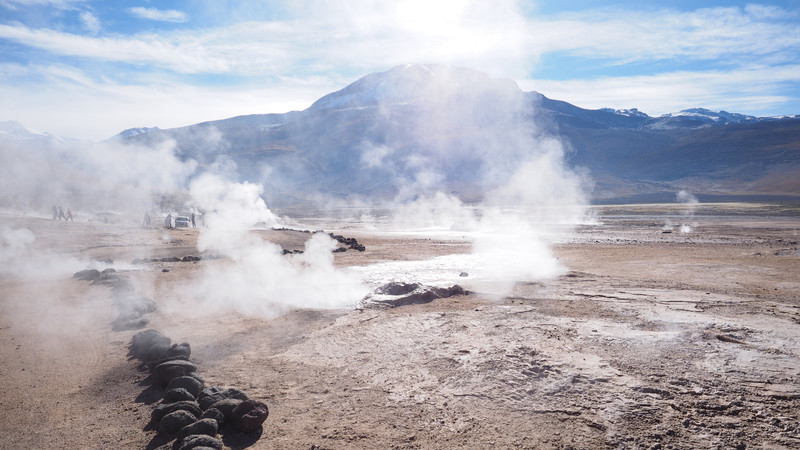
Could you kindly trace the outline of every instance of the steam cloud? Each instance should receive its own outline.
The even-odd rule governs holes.
[[[284,256],[281,247],[265,240],[252,231],[252,225],[257,223],[267,228],[279,225],[281,221],[267,207],[261,196],[263,187],[254,184],[229,182],[215,175],[205,174],[191,182],[190,193],[193,204],[208,212],[207,222],[208,228],[202,228],[198,243],[198,250],[229,257],[230,261],[209,262],[203,266],[202,272],[178,289],[185,302],[189,303],[194,314],[206,314],[234,310],[243,314],[262,317],[273,317],[286,308],[292,306],[324,308],[351,306],[368,292],[357,276],[347,271],[334,268],[332,251],[337,245],[327,234],[316,233],[305,243],[305,251],[301,254]]]
[[[583,219],[586,208],[587,176],[569,169],[564,162],[566,149],[555,137],[539,134],[534,97],[527,96],[510,80],[495,80],[478,72],[444,66],[409,66],[391,70],[388,79],[358,95],[370,102],[386,132],[366,131],[354,157],[359,169],[387,188],[374,197],[367,195],[347,199],[348,212],[376,211],[390,205],[393,212],[388,228],[464,235],[473,240],[473,254],[464,258],[441,258],[436,264],[456,274],[468,269],[469,280],[457,280],[467,287],[495,295],[505,295],[515,282],[539,280],[556,276],[566,270],[553,255],[549,244],[556,234],[568,231]],[[3,180],[3,206],[44,212],[53,204],[73,205],[73,210],[122,210],[138,218],[143,211],[203,210],[206,227],[201,230],[198,242],[199,251],[229,258],[204,263],[198,276],[178,288],[180,298],[198,312],[233,308],[245,314],[270,316],[288,306],[331,307],[355,305],[369,290],[355,272],[333,268],[333,240],[322,234],[312,236],[302,255],[282,255],[281,248],[264,240],[252,230],[254,223],[265,229],[283,222],[265,204],[265,190],[287,192],[285,173],[266,164],[256,171],[264,176],[260,183],[240,182],[236,177],[241,173],[232,159],[221,155],[200,165],[194,159],[176,157],[176,142],[167,139],[149,145],[129,145],[113,140],[92,144],[1,146],[0,162],[7,163],[16,177]],[[221,133],[209,126],[201,128],[191,142],[206,143],[198,157],[204,158],[230,146]],[[319,191],[309,195],[328,207],[344,205]],[[326,107],[347,109],[349,99],[332,99]],[[25,242],[25,231],[7,231],[20,234],[15,242]],[[361,276],[371,280],[375,277],[362,269]]]
[[[691,233],[697,225],[696,221],[693,220],[696,207],[699,202],[696,196],[685,190],[681,190],[676,195],[676,200],[680,203],[684,204],[685,208],[681,212],[683,218],[679,229],[681,233]]]

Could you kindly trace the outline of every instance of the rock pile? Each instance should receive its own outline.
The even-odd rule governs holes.
[[[216,437],[226,429],[245,433],[259,432],[269,414],[268,406],[260,400],[251,399],[243,392],[235,388],[214,386],[206,387],[204,380],[197,372],[197,366],[191,360],[191,345],[187,342],[173,344],[171,339],[152,328],[137,332],[130,341],[128,357],[141,361],[140,369],[148,371],[154,388],[163,388],[162,401],[155,407],[151,415],[151,424],[157,431],[159,439],[175,440],[173,448],[181,450],[196,449],[223,449],[223,440]],[[112,328],[117,331],[145,328],[149,320],[142,316],[156,310],[156,303],[148,298],[136,296],[130,278],[110,268],[102,271],[94,269],[83,270],[74,274],[73,278],[111,287],[112,299],[119,312],[119,316],[112,324]]]
[[[467,295],[470,293],[457,284],[450,287],[439,287],[427,286],[416,283],[412,283],[390,282],[374,290],[374,292],[366,296],[361,302],[362,307],[373,308],[398,307],[407,305],[429,303],[435,300],[449,297],[457,295]]]
[[[204,447],[221,449],[224,443],[216,436],[225,429],[248,433],[259,431],[270,412],[264,402],[250,398],[243,392],[235,388],[214,386],[206,387],[203,378],[198,374],[196,365],[190,361],[191,351],[190,343],[172,344],[171,339],[149,328],[134,335],[129,346],[129,356],[142,362],[142,368],[149,371],[153,384],[164,388],[162,402],[156,406],[151,415],[151,423],[161,437],[177,440],[172,448],[185,449]]]
[[[131,263],[135,265],[142,264],[160,262],[197,262],[202,260],[203,258],[199,256],[188,255],[182,258],[178,257],[149,258],[138,258],[133,260]],[[214,257],[204,257],[207,259],[217,259]]]
[[[156,303],[151,299],[135,295],[133,285],[129,277],[121,274],[111,267],[101,271],[94,269],[83,270],[73,274],[73,278],[81,280],[92,281],[92,285],[102,285],[111,287],[112,300],[119,313],[118,317],[111,324],[114,331],[134,330],[144,328],[150,321],[143,315],[156,311]]]
[[[359,244],[355,238],[348,238],[341,235],[337,235],[332,233],[328,233],[329,236],[341,244],[348,247],[343,247],[337,248],[334,252],[346,251],[347,248],[363,252],[365,250],[365,246]]]

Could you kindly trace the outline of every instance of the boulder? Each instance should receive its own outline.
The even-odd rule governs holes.
[[[164,435],[168,435],[175,434],[184,427],[193,423],[197,420],[196,416],[185,410],[177,410],[165,415],[159,422],[158,433]]]
[[[178,410],[183,410],[188,412],[198,418],[202,413],[199,404],[195,401],[177,401],[179,402],[167,403],[162,403],[156,406],[156,407],[153,411],[151,416],[154,421],[160,421],[165,415]]]
[[[175,388],[166,391],[164,395],[164,402],[171,403],[179,401],[195,401],[195,396],[187,390],[183,388]]]
[[[136,312],[131,313],[121,313],[118,318],[111,323],[113,331],[123,331],[140,329],[146,327],[149,323],[149,319],[141,316],[141,314]]]
[[[198,401],[203,410],[207,409],[217,402],[224,399],[233,398],[231,399],[247,400],[248,398],[246,394],[239,390],[234,388],[223,388],[216,386],[205,388],[198,396]]]
[[[267,405],[263,402],[251,399],[242,402],[234,408],[230,415],[230,421],[237,430],[244,432],[252,432],[258,430],[269,415],[269,411]]]
[[[101,272],[95,269],[88,269],[77,272],[73,274],[73,278],[81,280],[92,281],[98,280],[101,276]]]
[[[152,368],[152,373],[155,383],[165,386],[173,379],[177,377],[188,375],[189,373],[196,372],[196,367],[194,363],[184,360],[174,360],[170,361],[164,362]]]
[[[167,337],[155,330],[149,329],[140,332],[133,336],[129,348],[132,356],[142,361],[147,361],[155,348],[158,352],[158,349],[162,353],[169,348],[171,342],[170,338]]]
[[[207,448],[217,450],[223,450],[223,442],[219,439],[206,435],[190,435],[181,440],[178,444],[178,450],[205,449]]]
[[[209,409],[215,409],[221,412],[223,416],[223,421],[228,422],[231,416],[232,411],[244,401],[239,399],[228,398],[228,399],[219,400],[209,407]]]
[[[178,432],[178,439],[182,439],[191,435],[206,435],[215,437],[217,433],[219,424],[216,420],[209,418],[200,419],[195,422],[184,427]]]
[[[114,303],[119,309],[121,313],[137,313],[144,314],[156,311],[157,307],[155,301],[149,298],[145,297],[123,295],[114,299]]]
[[[223,413],[219,410],[215,408],[211,407],[203,412],[201,419],[213,419],[218,423],[218,427],[221,427],[225,422],[225,417]]]
[[[191,393],[194,398],[195,398],[199,395],[203,388],[203,382],[197,378],[192,376],[181,376],[172,379],[167,385],[166,388],[167,391],[175,389],[180,388],[184,389]]]

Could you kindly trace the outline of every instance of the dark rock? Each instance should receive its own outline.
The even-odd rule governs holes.
[[[88,269],[77,272],[73,274],[73,278],[76,278],[80,280],[93,281],[98,280],[101,276],[100,270],[92,269]]]
[[[196,366],[192,362],[184,360],[173,360],[164,362],[156,366],[152,369],[152,374],[156,383],[165,386],[174,378],[186,375],[193,372],[196,372]]]
[[[155,330],[149,329],[140,332],[133,336],[129,347],[130,349],[130,354],[137,359],[144,361],[148,360],[147,356],[149,355],[154,347],[158,347],[163,348],[162,352],[169,347],[171,340]]]
[[[222,440],[206,435],[189,435],[179,442],[178,450],[187,450],[205,448],[217,450],[223,450],[223,444]]]
[[[156,406],[156,407],[153,411],[151,416],[154,421],[160,421],[165,415],[175,411],[182,410],[186,411],[198,418],[202,413],[199,404],[195,401],[177,401],[179,402],[167,403],[162,403]]]
[[[120,316],[112,322],[112,331],[123,331],[140,329],[146,327],[149,323],[149,319],[143,317],[138,313],[130,313],[126,314],[120,314]]]
[[[470,293],[458,285],[454,285],[448,288],[439,288],[435,287],[425,288],[421,287],[416,289],[409,294],[399,298],[393,299],[384,299],[376,300],[376,304],[394,307],[403,306],[414,304],[422,304],[431,302],[437,299],[445,298],[457,295],[466,295]],[[387,294],[384,292],[379,292],[376,289],[376,293],[380,293]]]
[[[167,385],[166,388],[167,391],[180,388],[186,390],[192,394],[195,398],[199,395],[203,388],[203,381],[196,378],[192,376],[181,376],[172,379]]]
[[[347,249],[344,247],[337,247],[336,249],[332,250],[333,253],[346,252]]]
[[[215,419],[207,418],[203,419],[200,419],[195,422],[184,427],[178,432],[178,439],[182,439],[191,435],[207,435],[213,437],[215,437],[217,433],[219,424]]]
[[[267,405],[260,401],[251,399],[242,402],[232,410],[230,417],[230,421],[237,430],[244,432],[252,432],[258,430],[269,415],[269,411]]]
[[[119,309],[121,313],[126,313],[130,314],[135,313],[144,314],[156,311],[157,307],[155,301],[146,297],[130,296],[121,296],[114,299],[114,303]]]
[[[207,409],[220,400],[231,398],[232,399],[247,400],[248,398],[246,394],[239,390],[234,388],[224,388],[213,386],[205,389],[198,395],[198,401],[203,410]]]
[[[195,397],[192,393],[187,390],[183,388],[174,388],[166,391],[164,395],[164,402],[171,403],[179,401],[194,401]]]
[[[467,277],[470,275],[466,272],[462,272],[458,275],[461,277]]]
[[[418,283],[409,283],[391,282],[376,289],[375,292],[379,294],[390,295],[403,295],[408,294],[419,288],[421,285]]]
[[[151,346],[148,352],[147,352],[139,359],[153,367],[158,364],[153,363],[155,362],[164,362],[163,354],[172,346],[168,344],[161,343]]]
[[[147,365],[151,370],[160,365],[164,363],[176,361],[189,361],[189,358],[185,356],[179,355],[167,357],[163,357],[163,355],[168,349],[167,347],[162,353],[159,357],[159,359],[155,361],[151,361],[147,362]]]
[[[167,414],[160,420],[158,430],[159,434],[168,435],[176,433],[184,427],[193,423],[197,420],[196,416],[185,410],[177,410]]]
[[[191,348],[190,343],[184,342],[180,344],[174,344],[165,351],[160,357],[160,359],[167,360],[172,359],[175,357],[181,357],[184,359],[188,359],[191,354]]]
[[[230,419],[232,411],[243,402],[243,400],[231,398],[227,398],[218,401],[212,404],[208,409],[216,409],[222,413],[224,419],[223,421],[227,423]]]
[[[219,410],[213,407],[211,407],[203,412],[201,419],[212,419],[217,421],[219,428],[225,423],[225,417],[223,413]]]

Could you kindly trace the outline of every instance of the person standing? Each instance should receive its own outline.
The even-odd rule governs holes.
[[[67,214],[65,220],[73,221],[74,223],[73,215],[70,208],[68,208]]]
[[[52,206],[53,218],[52,220],[54,220],[58,219],[58,210],[56,206]]]
[[[59,206],[58,208],[58,212],[59,220],[63,219],[62,218],[66,221],[67,219],[66,215],[65,215],[63,210],[62,207]]]
[[[172,216],[170,212],[167,217],[165,219],[165,226],[168,228],[172,228]]]
[[[195,214],[193,211],[191,214],[191,220],[192,228],[196,228],[195,219]]]

